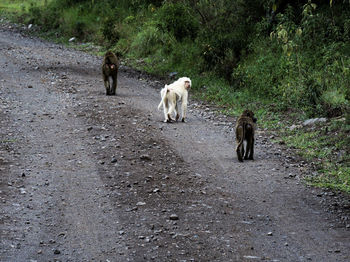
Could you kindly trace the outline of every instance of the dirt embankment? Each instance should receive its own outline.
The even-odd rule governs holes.
[[[201,103],[190,101],[187,123],[166,124],[162,122],[162,112],[158,110],[160,83],[125,68],[120,71],[117,97],[105,96],[100,70],[100,58],[28,37],[4,28],[0,30],[0,141],[1,261],[350,261],[349,213],[344,209],[325,209],[323,202],[346,205],[345,200],[335,194],[305,187],[300,180],[300,169],[304,167],[287,151],[269,143],[269,139],[262,131],[258,131],[255,161],[238,162],[234,153],[233,120],[218,114],[211,108]]]

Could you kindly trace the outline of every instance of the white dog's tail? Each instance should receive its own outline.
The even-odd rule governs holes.
[[[161,92],[161,101],[159,105],[158,106],[158,110],[160,109],[163,104],[163,108],[166,102],[166,95],[168,91],[168,85],[164,85],[166,86],[161,90],[160,94]]]

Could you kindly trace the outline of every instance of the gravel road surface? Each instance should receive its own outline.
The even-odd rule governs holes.
[[[349,209],[341,195],[308,187],[301,181],[301,172],[305,166],[291,152],[280,145],[271,144],[270,137],[262,130],[257,131],[255,160],[239,163],[234,152],[234,119],[219,114],[215,108],[190,98],[187,123],[163,123],[162,111],[157,110],[162,82],[125,67],[121,67],[116,96],[106,96],[100,71],[101,58],[24,35],[3,24],[0,28],[0,212],[0,261],[204,261],[312,261],[321,262],[350,261]],[[342,203],[342,209],[336,209],[337,203]]]

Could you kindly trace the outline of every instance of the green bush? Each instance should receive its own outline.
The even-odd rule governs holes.
[[[86,28],[86,24],[85,22],[80,20],[81,21],[77,20],[79,21],[75,21],[73,25],[73,35],[75,35],[79,37],[79,38],[83,38],[83,34],[84,35],[86,31],[85,32]]]
[[[29,22],[32,23],[36,24],[41,26],[43,30],[47,31],[51,29],[57,29],[59,26],[59,21],[61,14],[61,13],[58,9],[54,7],[45,9],[46,8],[39,7],[35,5],[31,5],[31,6],[28,11],[29,18]]]
[[[104,38],[110,44],[114,43],[115,44],[118,42],[121,36],[120,31],[119,31],[117,26],[116,19],[113,17],[107,17],[103,22],[101,30]]]
[[[57,6],[62,6],[60,7],[67,8],[68,6],[72,6],[77,4],[86,3],[91,3],[91,0],[58,0],[54,1]]]
[[[283,80],[291,77],[287,73],[289,64],[287,59],[281,55],[281,51],[270,47],[272,43],[267,40],[261,40],[260,42],[255,44],[254,51],[242,61],[234,71],[232,76],[235,80],[237,89],[242,89],[240,88],[248,89],[255,93],[257,96],[274,98],[275,97],[287,97],[291,91],[292,88],[290,83],[283,87]],[[294,72],[289,72],[291,75]]]
[[[345,112],[346,108],[347,100],[345,99],[345,95],[335,88],[334,90],[328,90],[324,91],[321,97],[323,108],[322,108],[328,117],[333,117],[342,115]]]
[[[42,16],[43,18],[41,8],[33,5],[29,8],[29,16],[31,17],[30,22],[30,23],[34,23],[40,25],[42,24]]]
[[[212,10],[209,2],[207,11],[202,7],[205,13],[205,17],[207,16],[211,18],[210,20],[205,19],[205,23],[199,33],[196,42],[201,52],[203,59],[202,70],[207,71],[215,71],[219,76],[223,77],[227,80],[232,81],[232,72],[237,66],[249,43],[249,36],[252,32],[253,26],[247,22],[246,18],[240,15],[245,10],[238,0],[235,5],[232,4],[227,6],[218,4],[218,7]],[[225,0],[218,3],[224,4]]]
[[[167,46],[169,47],[172,43],[172,39],[168,34],[164,33],[160,30],[159,30],[157,26],[153,24],[146,24],[143,28],[136,36],[133,41],[131,45],[132,52],[138,56],[144,57],[155,53],[158,50],[164,48]]]
[[[170,2],[166,2],[159,10],[157,13],[157,18],[159,22],[158,28],[165,32],[169,32],[174,35],[177,40],[181,41],[186,38],[194,39],[197,34],[199,29],[199,25],[193,13],[192,9],[191,9],[183,3],[179,2],[174,3]]]

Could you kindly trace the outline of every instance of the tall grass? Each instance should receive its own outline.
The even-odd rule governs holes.
[[[4,0],[0,1],[0,14],[18,18],[19,17],[23,15],[28,13],[30,9],[34,6],[38,6],[42,7],[47,6],[49,2],[54,1],[52,0],[30,0],[26,1],[22,0]]]

